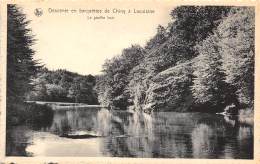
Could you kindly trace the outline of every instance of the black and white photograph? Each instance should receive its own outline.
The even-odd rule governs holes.
[[[5,157],[101,157],[191,159],[239,159],[254,160],[254,140],[255,90],[255,5],[179,5],[169,2],[143,3],[124,2],[104,3],[92,1],[93,3],[72,4],[58,3],[54,4],[12,3],[7,4],[6,68]]]

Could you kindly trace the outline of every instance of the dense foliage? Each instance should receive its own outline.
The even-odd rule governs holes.
[[[31,47],[34,43],[34,39],[25,16],[15,5],[8,5],[8,25],[7,68],[7,102],[8,114],[16,115],[19,110],[15,107],[14,102],[22,103],[25,99],[42,101],[77,102],[91,104],[98,104],[98,100],[103,105],[122,110],[129,108],[148,111],[157,110],[183,111],[192,110],[198,110],[208,112],[222,111],[225,107],[230,106],[249,108],[253,108],[254,90],[254,10],[250,7],[198,6],[183,6],[174,8],[170,14],[172,19],[167,26],[158,26],[156,35],[150,39],[144,47],[133,45],[123,50],[121,54],[105,62],[103,66],[103,74],[95,77],[91,75],[84,76],[64,70],[49,71],[38,64],[33,58],[34,52]]]
[[[99,95],[101,100],[104,105],[109,105],[123,109],[126,109],[127,106],[131,105],[129,92],[128,92],[127,88],[129,81],[129,74],[131,69],[138,65],[141,60],[143,60],[144,54],[144,49],[139,46],[134,45],[131,47],[123,50],[122,54],[121,56],[117,56],[112,59],[107,61],[103,66],[104,71],[105,75],[99,77],[99,86],[97,90],[99,91]]]
[[[84,76],[64,70],[49,71],[48,69],[44,68],[39,71],[36,76],[32,77],[32,85],[35,87],[31,91],[27,93],[27,100],[45,101],[60,102],[70,102],[81,103],[94,104],[98,104],[96,92],[93,89],[96,83],[95,77],[91,75]]]
[[[221,24],[218,28],[216,33],[220,34],[219,35],[219,44],[218,44],[223,61],[223,69],[226,75],[225,81],[234,87],[236,95],[238,96],[239,102],[253,107],[254,91],[254,66],[255,44],[254,40],[255,30],[254,8],[243,7],[232,9],[227,18],[223,20]]]
[[[239,7],[241,8],[232,8],[229,14],[219,25],[213,35],[204,40],[202,44],[198,46],[199,55],[195,64],[194,74],[196,77],[194,81],[194,85],[192,86],[193,94],[197,103],[211,103],[211,105],[224,105],[233,104],[236,106],[253,106],[254,87],[254,13],[253,9]]]
[[[31,76],[35,75],[37,71],[40,67],[37,61],[33,60],[34,51],[31,47],[35,41],[32,34],[31,30],[27,27],[29,23],[26,19],[25,15],[21,13],[20,9],[13,5],[8,5],[8,17],[7,24],[8,28],[7,39],[7,85],[8,83],[7,90],[7,101],[18,101],[24,99],[24,93],[28,91],[32,88],[31,81]]]
[[[8,10],[7,25],[8,29],[7,36],[7,126],[21,122],[27,121],[27,113],[30,112],[24,103],[25,97],[25,93],[32,89],[33,87],[31,84],[31,77],[37,73],[37,70],[41,68],[38,62],[33,59],[34,51],[31,47],[34,44],[35,40],[31,31],[28,27],[30,21],[26,21],[26,16],[22,13],[20,8],[19,8],[14,5],[8,5]]]
[[[98,79],[97,89],[99,97],[99,101],[103,104],[110,105],[118,109],[132,108],[138,110],[170,110],[174,111],[197,110],[208,112],[222,111],[226,106],[234,104],[237,107],[244,105],[252,107],[253,103],[254,55],[254,8],[246,7],[201,6],[180,6],[171,11],[172,21],[165,27],[159,25],[156,34],[143,48],[136,45],[129,48],[129,56],[124,49],[121,55],[114,58],[105,63],[103,73]],[[130,65],[128,61],[132,61]]]

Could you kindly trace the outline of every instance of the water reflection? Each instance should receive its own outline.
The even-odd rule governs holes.
[[[132,112],[116,111],[111,115],[113,116],[110,123],[111,124],[111,128],[110,132],[112,132],[111,136],[104,140],[103,144],[104,146],[102,151],[108,156],[129,157],[151,157],[152,151],[151,153],[154,138],[152,124],[152,120],[151,116],[145,113],[137,112]]]
[[[8,143],[7,145],[8,155],[39,156],[101,156],[124,157],[145,157],[168,158],[253,158],[253,127],[249,124],[241,123],[237,117],[226,117],[212,114],[198,113],[157,112],[150,115],[142,112],[124,111],[109,111],[106,109],[72,109],[56,110],[50,127],[44,128],[38,128],[39,130],[32,130],[26,126],[20,127],[8,132]],[[72,139],[65,136],[71,134],[82,134],[77,132],[83,132],[92,134],[92,138]]]
[[[215,132],[207,125],[205,124],[199,124],[192,132],[192,141],[193,157],[198,158],[208,158],[210,155],[212,151],[213,153],[216,145],[217,144],[212,141],[215,141],[215,139],[211,140],[212,136],[213,137],[217,135],[213,133]]]

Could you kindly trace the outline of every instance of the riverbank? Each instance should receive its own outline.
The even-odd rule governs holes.
[[[25,102],[30,104],[33,103],[41,105],[46,105],[50,107],[54,110],[60,109],[77,108],[109,108],[108,106],[100,105],[91,105],[84,103],[75,103],[63,102],[59,102],[37,101],[25,101]]]
[[[24,101],[27,103],[32,103],[44,105],[50,105],[65,106],[72,106],[85,105],[89,105],[85,103],[76,103],[64,102],[60,102],[46,101]]]
[[[247,109],[243,109],[239,110],[239,117],[238,115],[239,122],[253,126],[254,124],[254,110],[251,108],[245,108]]]

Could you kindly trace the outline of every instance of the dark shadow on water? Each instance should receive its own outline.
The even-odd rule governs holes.
[[[94,138],[98,137],[100,136],[91,135],[85,134],[87,135],[70,135],[66,134],[68,135],[63,135],[59,136],[62,137],[74,139],[81,139]]]
[[[50,107],[45,105],[31,104],[21,104],[21,107],[24,112],[20,117],[26,121],[23,122],[19,124],[23,124],[19,126],[15,125],[11,125],[7,126],[6,135],[6,155],[9,156],[32,156],[32,154],[27,152],[26,152],[25,148],[29,145],[33,143],[28,142],[29,138],[28,133],[24,133],[27,131],[34,130],[48,129],[52,124],[54,113],[54,112]],[[19,104],[15,107],[19,108]]]
[[[24,126],[19,126],[15,127],[11,128],[13,129],[8,129],[6,135],[7,142],[6,143],[6,155],[9,156],[32,156],[32,154],[27,152],[26,151],[26,147],[32,143],[30,143],[28,142],[29,138],[26,134],[25,131],[29,130],[28,129],[28,127]]]

